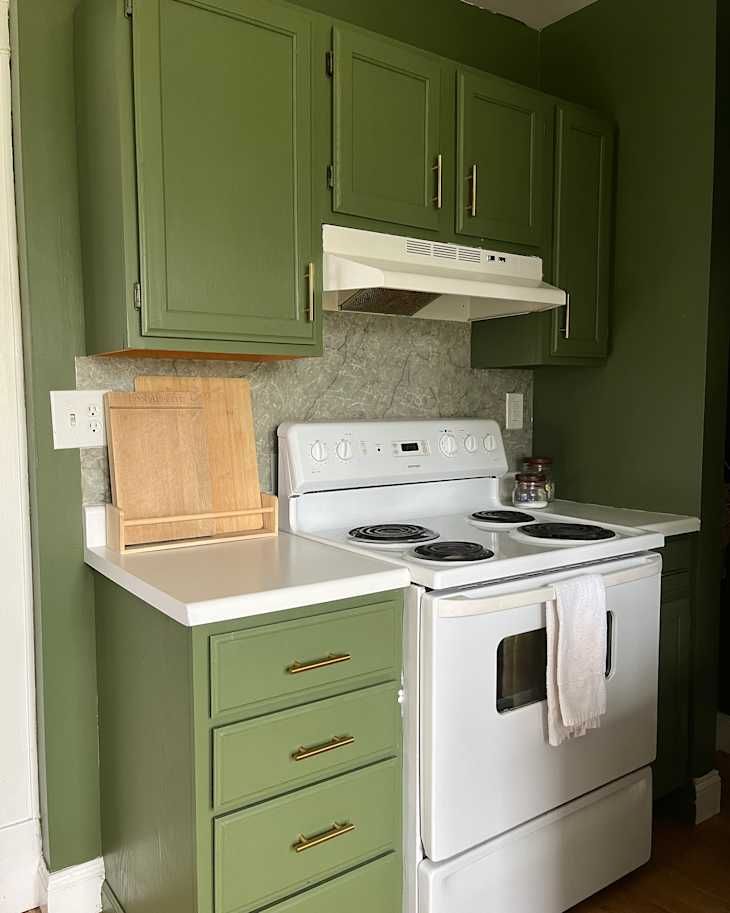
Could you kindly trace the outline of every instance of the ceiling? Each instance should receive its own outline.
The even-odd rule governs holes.
[[[503,14],[523,22],[535,29],[541,29],[591,4],[596,0],[464,0],[475,5],[494,12]]]

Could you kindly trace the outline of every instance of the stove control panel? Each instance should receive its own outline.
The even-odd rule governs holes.
[[[279,496],[316,491],[463,478],[500,477],[508,471],[500,429],[496,422],[480,419],[410,420],[409,421],[288,423],[279,427]]]

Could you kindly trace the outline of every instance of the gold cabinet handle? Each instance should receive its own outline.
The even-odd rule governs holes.
[[[432,201],[435,205],[437,209],[441,209],[443,205],[443,155],[439,153],[436,158],[436,162],[432,169],[436,174],[436,194]]]
[[[296,853],[300,853],[304,851],[321,845],[334,839],[354,831],[356,826],[348,822],[339,824],[335,822],[329,830],[314,836],[308,838],[301,834],[299,835],[298,839],[292,846]]]
[[[476,217],[477,213],[477,188],[478,166],[475,162],[471,169],[471,173],[468,179],[470,186],[470,201],[467,207],[469,215],[472,217]]]
[[[566,295],[565,314],[564,337],[567,341],[570,337],[570,309],[571,299],[569,291]]]
[[[306,316],[308,322],[313,322],[315,317],[315,266],[314,262],[310,262],[308,266],[307,276],[308,292],[308,303]]]
[[[306,663],[296,661],[287,668],[288,674],[298,674],[323,668],[352,660],[352,655],[347,652],[342,654],[331,654],[324,658],[314,661]]]
[[[328,742],[321,745],[310,748],[301,747],[291,755],[293,761],[303,761],[346,746],[352,745],[355,741],[354,737],[348,736],[335,736]]]

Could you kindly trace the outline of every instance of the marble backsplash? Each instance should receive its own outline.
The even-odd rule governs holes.
[[[275,362],[254,362],[85,356],[76,359],[77,389],[133,390],[134,378],[140,374],[167,374],[205,376],[245,377],[251,385],[261,488],[276,491],[276,427],[284,421],[343,420],[393,418],[479,417],[496,419],[502,425],[507,455],[512,467],[532,449],[532,370],[474,370],[470,368],[470,330],[468,324],[397,317],[328,313],[325,317],[323,357]],[[110,500],[107,456],[105,447],[81,450],[82,490],[84,504]],[[504,432],[504,405],[506,392],[523,393],[525,404],[524,429]]]

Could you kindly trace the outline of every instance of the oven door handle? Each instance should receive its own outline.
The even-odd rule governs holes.
[[[556,598],[555,588],[550,585],[544,587],[482,598],[469,598],[465,596],[448,597],[438,600],[438,616],[442,618],[457,618],[489,614],[511,610],[530,605],[546,603]],[[630,568],[601,575],[607,588],[658,575],[661,565],[661,560],[659,555],[645,558],[641,565]],[[586,574],[591,572],[586,568]]]

